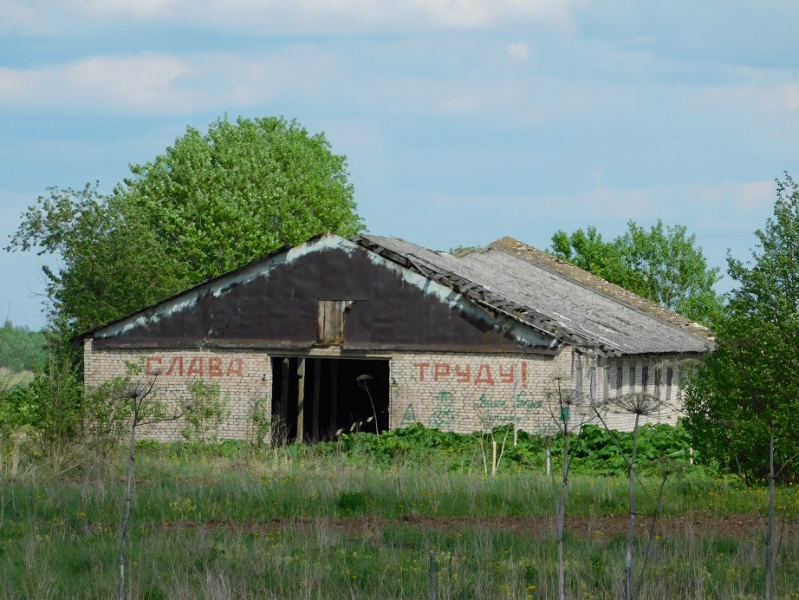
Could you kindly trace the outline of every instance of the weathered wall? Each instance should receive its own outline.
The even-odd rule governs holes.
[[[84,344],[84,377],[87,386],[95,386],[116,376],[124,376],[127,372],[126,362],[137,362],[144,358],[146,370],[152,375],[159,372],[156,389],[158,397],[175,408],[180,400],[188,396],[186,385],[192,380],[201,379],[208,383],[219,383],[221,395],[229,398],[230,415],[219,431],[219,439],[253,439],[252,400],[271,394],[272,373],[269,356],[263,352],[241,350],[233,351],[219,351],[149,350],[92,350],[92,339],[87,339]],[[167,441],[180,439],[180,433],[185,425],[182,420],[143,427],[141,433],[143,438]]]
[[[555,356],[521,356],[513,354],[479,355],[459,353],[410,353],[395,356],[391,363],[391,392],[390,423],[392,428],[401,427],[415,422],[453,432],[468,433],[514,422],[520,429],[533,433],[544,433],[555,429],[547,401],[547,391],[552,390],[555,373],[568,379],[572,352],[566,350]]]
[[[576,387],[582,381],[582,389],[585,394],[608,407],[603,416],[605,422],[609,428],[625,431],[632,430],[636,415],[620,410],[613,400],[619,397],[635,393],[649,394],[659,399],[662,405],[656,413],[643,418],[641,422],[676,424],[682,408],[681,379],[682,357],[674,355],[645,355],[606,359],[590,359],[575,355],[572,371]]]
[[[500,352],[535,353],[554,351],[556,344],[552,338],[506,316],[491,314],[442,284],[426,278],[336,236],[326,236],[271,258],[253,263],[94,331],[94,348],[179,348],[191,350],[214,348],[284,348],[294,352],[330,344],[318,329],[319,315],[326,302],[336,301],[344,312],[340,316],[343,329],[339,343],[351,351],[456,350],[474,352]]]
[[[467,433],[511,423],[529,433],[548,433],[558,430],[552,419],[558,412],[556,399],[547,401],[556,388],[555,377],[559,377],[565,394],[575,389],[587,399],[593,396],[599,402],[633,392],[648,392],[669,401],[670,405],[645,421],[676,423],[680,405],[680,371],[676,360],[660,357],[612,359],[590,359],[565,348],[557,355],[522,355],[507,353],[475,354],[450,352],[406,353],[371,352],[361,357],[390,358],[390,428],[398,428],[417,422],[447,431]],[[271,400],[272,379],[271,358],[267,352],[255,350],[218,350],[206,351],[143,349],[138,350],[108,349],[93,350],[91,339],[84,344],[86,385],[95,386],[112,377],[126,375],[126,361],[145,360],[145,370],[151,374],[159,373],[157,386],[159,397],[172,404],[187,396],[186,384],[195,378],[219,384],[221,393],[229,398],[230,416],[218,432],[221,439],[253,439],[253,401],[261,396]],[[156,425],[142,430],[143,437],[165,441],[179,438],[183,423],[176,422]],[[631,430],[635,415],[608,412],[604,420],[613,429]],[[338,356],[357,357],[332,348],[310,351],[308,357],[331,358]],[[581,415],[573,409],[571,423],[598,422],[592,414]],[[661,369],[660,386],[655,386],[655,369]],[[643,367],[648,368],[648,383],[644,390]],[[671,386],[667,385],[667,371],[672,368]],[[621,371],[621,387],[616,386],[619,367]]]

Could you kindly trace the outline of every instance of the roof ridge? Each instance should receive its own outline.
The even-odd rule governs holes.
[[[705,326],[613,283],[606,280],[565,260],[528,245],[508,236],[490,243],[487,247],[519,258],[540,267],[554,272],[576,283],[598,292],[613,300],[643,312],[681,330],[687,331],[711,341],[715,340],[712,331]]]
[[[578,332],[533,308],[519,305],[500,292],[495,291],[483,284],[475,281],[467,280],[462,276],[444,270],[439,266],[431,263],[421,256],[408,252],[402,253],[382,246],[380,236],[363,234],[349,239],[363,248],[403,267],[415,270],[424,276],[457,292],[472,302],[497,310],[524,324],[539,330],[563,343],[576,347],[599,352],[606,355],[612,355],[620,350],[616,347]],[[431,253],[437,252],[397,237],[384,239],[398,240],[412,247]],[[420,266],[417,261],[424,263],[424,271]]]

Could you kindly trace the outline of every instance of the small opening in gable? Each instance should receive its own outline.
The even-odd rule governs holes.
[[[349,303],[342,300],[318,300],[318,329],[317,342],[323,345],[342,345],[344,340],[344,313]]]

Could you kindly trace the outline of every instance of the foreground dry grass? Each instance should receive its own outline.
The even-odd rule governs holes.
[[[398,464],[382,471],[340,456],[323,457],[266,451],[229,458],[156,452],[140,454],[130,565],[130,598],[152,599],[165,598],[427,598],[427,551],[435,552],[438,598],[555,598],[557,581],[551,480],[522,469],[490,479],[478,472],[446,473],[432,466]],[[0,595],[6,598],[107,598],[115,596],[123,485],[118,472],[72,480],[54,476],[31,462],[18,480],[4,482],[0,499]],[[656,530],[646,571],[637,598],[762,598],[763,584],[763,535],[754,507],[762,511],[765,498],[761,490],[751,492],[730,481],[687,477],[667,485],[666,516]],[[617,598],[622,596],[624,539],[624,480],[582,477],[572,481],[567,527],[567,581],[572,598]],[[792,486],[779,491],[777,587],[781,598],[799,598],[799,495]],[[641,501],[637,561],[640,566],[646,549],[656,481],[644,480],[639,490]]]

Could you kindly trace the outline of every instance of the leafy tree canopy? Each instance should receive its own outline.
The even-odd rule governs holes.
[[[46,344],[45,333],[38,331],[31,331],[27,326],[14,326],[10,320],[6,320],[4,324],[0,329],[0,368],[5,368],[12,371],[31,371],[44,366],[46,359],[46,353],[45,348]]]
[[[719,268],[709,268],[701,248],[697,247],[695,235],[688,235],[686,227],[681,225],[665,226],[661,219],[648,230],[629,220],[627,232],[611,241],[605,241],[595,227],[590,226],[570,234],[560,230],[553,235],[551,253],[622,287],[687,317],[708,325],[717,318],[722,306],[721,297],[714,292],[713,285],[720,279]]]
[[[755,232],[759,242],[750,262],[744,263],[728,254],[728,273],[739,285],[731,294],[726,316],[717,325],[717,347],[693,377],[686,404],[689,417],[687,425],[696,441],[708,455],[735,470],[740,466],[748,474],[763,477],[767,472],[770,421],[775,420],[775,464],[780,465],[799,452],[799,423],[795,417],[799,412],[799,186],[786,174],[784,181],[778,181],[773,217],[768,220],[764,229]],[[799,467],[794,460],[783,472],[783,476],[799,476]]]
[[[348,237],[362,231],[363,224],[357,213],[344,156],[334,154],[323,134],[311,135],[296,122],[272,117],[249,120],[240,118],[234,123],[225,118],[212,122],[206,135],[191,127],[164,154],[143,165],[131,165],[132,176],[116,186],[111,195],[99,194],[96,184],[79,190],[52,188],[23,214],[22,221],[7,250],[28,250],[35,247],[61,258],[58,273],[45,268],[54,323],[69,334],[97,326],[286,245],[299,243],[319,233],[333,231]]]

